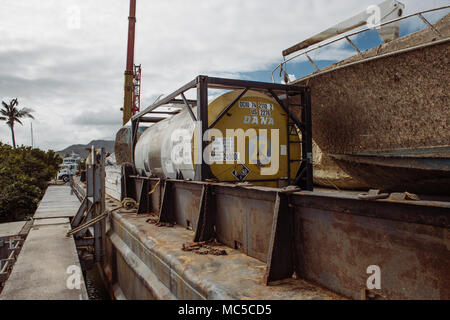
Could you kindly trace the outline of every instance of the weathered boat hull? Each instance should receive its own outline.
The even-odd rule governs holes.
[[[412,153],[406,151],[391,153],[348,155],[331,155],[331,157],[336,163],[353,177],[361,181],[368,181],[372,187],[389,191],[408,191],[418,193],[423,193],[449,195],[450,191],[450,158],[440,157],[439,151],[445,155],[450,152],[450,147],[446,148],[435,148],[428,150],[429,154],[417,152],[421,150],[416,150]]]
[[[342,189],[347,190],[360,190],[369,189],[368,185],[361,182],[348,174],[336,164],[336,162],[333,158],[328,155],[323,153],[315,142],[313,142],[313,163],[314,173],[313,178],[314,184],[318,186],[330,188],[338,190]]]
[[[430,28],[386,44],[334,65],[320,73],[299,81],[300,84],[308,83],[312,93],[312,105],[313,137],[325,154],[334,155],[334,159],[348,174],[370,186],[407,189],[422,193],[430,193],[448,186],[448,170],[445,166],[450,160],[449,144],[450,138],[450,101],[449,82],[450,14],[434,25],[442,37],[437,36]],[[447,150],[440,153],[439,159],[432,155],[422,155],[421,161],[405,153],[400,164],[397,158],[388,156],[406,150],[434,149]],[[362,160],[360,156],[367,153],[379,158],[374,161]],[[434,171],[421,167],[425,161]]]

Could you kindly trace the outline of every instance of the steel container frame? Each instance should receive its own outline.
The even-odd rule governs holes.
[[[162,113],[156,109],[167,104],[182,104],[188,111],[193,121],[201,121],[202,126],[199,137],[203,137],[205,132],[216,124],[241,97],[249,90],[253,90],[265,93],[274,98],[301,132],[302,136],[301,142],[302,154],[301,164],[294,181],[288,181],[304,190],[313,190],[312,140],[311,109],[311,93],[309,87],[305,86],[279,84],[251,81],[211,77],[200,75],[177,90],[156,102],[131,118],[132,134],[131,145],[132,161],[134,164],[134,152],[137,141],[137,134],[140,123],[154,123],[162,120],[151,115]],[[208,89],[237,90],[241,89],[242,93],[230,104],[226,107],[212,123],[208,125]],[[204,161],[196,165],[195,176],[195,181],[202,181],[213,178],[208,165]],[[298,119],[292,111],[293,105],[288,98],[295,95],[301,95],[301,119]],[[187,100],[185,93],[192,89],[197,89],[197,100]],[[203,154],[203,150],[207,147],[208,142],[202,140],[198,145],[201,149],[198,154]],[[195,115],[191,108],[197,105],[197,114]],[[290,159],[289,148],[288,149],[288,159]],[[181,97],[181,100],[176,98]]]

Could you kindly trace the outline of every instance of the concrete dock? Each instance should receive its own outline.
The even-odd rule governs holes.
[[[70,230],[70,218],[75,215],[80,205],[76,196],[72,194],[69,186],[49,186],[33,218],[34,222],[11,273],[0,296],[0,300],[13,300],[20,299],[43,300],[87,300],[88,297],[75,244],[73,237],[66,237],[66,233]]]
[[[26,223],[26,221],[18,221],[20,222],[16,222],[4,223],[0,224],[0,239],[4,238],[8,238],[14,236],[19,236],[21,233]]]

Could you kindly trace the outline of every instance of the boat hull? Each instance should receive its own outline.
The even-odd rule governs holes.
[[[450,15],[434,26],[441,32],[442,37],[433,36],[433,31],[428,29],[398,40],[375,49],[384,54],[377,57],[372,49],[361,55],[339,63],[321,73],[312,76],[296,83],[310,85],[312,94],[312,110],[313,138],[325,154],[335,155],[333,158],[341,168],[353,177],[367,184],[371,187],[398,188],[424,193],[430,193],[448,186],[448,172],[445,166],[450,158],[450,149],[446,149],[450,141],[450,91],[448,85],[450,81],[450,51]],[[405,150],[414,152],[424,149],[434,149],[445,150],[439,154],[443,160],[439,161],[433,156],[425,155],[421,161],[407,153],[401,157],[403,164],[393,165],[398,159],[394,157],[384,156]],[[425,162],[430,164],[434,171],[425,170],[420,166]],[[360,156],[368,153],[375,155],[374,161],[366,161],[368,157]],[[417,175],[421,176],[421,184],[413,177]],[[422,44],[424,39],[431,41],[427,44]]]
[[[407,191],[417,193],[426,193],[440,195],[450,195],[450,158],[445,157],[450,151],[450,146],[445,148],[433,148],[425,150],[401,150],[394,152],[371,154],[345,155],[331,155],[331,158],[346,172],[353,177],[368,184],[372,187],[388,191]]]

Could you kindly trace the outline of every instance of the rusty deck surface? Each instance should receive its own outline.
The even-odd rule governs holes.
[[[450,263],[450,202],[421,200],[415,201],[396,199],[393,193],[390,198],[375,201],[361,200],[358,193],[323,190],[312,192],[295,192],[289,195],[290,213],[285,209],[279,211],[280,218],[291,216],[289,223],[274,234],[275,203],[281,189],[226,184],[170,180],[170,196],[164,195],[167,181],[156,186],[157,179],[148,178],[149,185],[137,199],[141,207],[147,203],[149,212],[159,212],[166,196],[171,204],[175,227],[158,227],[147,222],[150,214],[122,213],[115,211],[112,215],[107,254],[106,269],[112,282],[121,288],[123,295],[130,299],[221,299],[337,299],[341,298],[366,299],[367,266],[378,265],[382,271],[382,289],[377,292],[377,297],[383,299],[450,299],[450,275],[447,270]],[[183,243],[193,242],[196,231],[205,227],[200,218],[201,198],[206,184],[211,191],[211,197],[206,214],[215,217],[216,238],[227,252],[227,256],[205,256],[181,250]],[[280,258],[294,265],[298,280],[288,276],[275,285],[265,286],[263,280],[268,267],[268,255],[273,248],[284,251]],[[272,242],[278,234],[290,233],[292,238],[286,238],[276,246]],[[275,258],[275,269],[279,270],[285,263]],[[137,191],[144,179],[136,179]],[[146,196],[147,190],[153,190],[152,196]]]
[[[227,255],[203,255],[181,250],[183,244],[191,242],[194,232],[180,226],[168,227],[159,227],[146,222],[151,215],[139,215],[132,213],[114,213],[112,217],[114,231],[109,234],[111,240],[120,255],[118,262],[118,277],[125,295],[133,299],[142,298],[139,292],[134,292],[125,283],[136,276],[142,280],[154,294],[153,298],[170,299],[309,299],[342,299],[343,297],[305,281],[297,279],[290,279],[284,280],[272,286],[265,286],[262,281],[265,271],[266,264],[239,251],[225,246],[216,247],[227,251]],[[140,266],[143,273],[137,274]],[[154,288],[160,288],[159,293]]]

